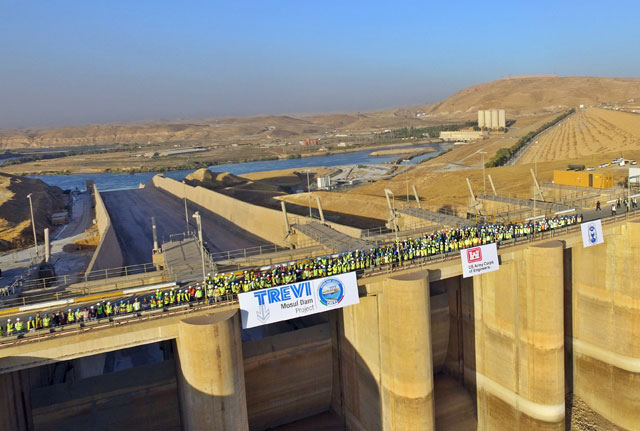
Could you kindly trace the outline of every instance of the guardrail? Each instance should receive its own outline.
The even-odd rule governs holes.
[[[211,258],[213,261],[217,261],[237,259],[263,255],[264,254],[291,250],[288,248],[272,244],[270,245],[265,245],[241,249],[232,250],[221,252],[214,252],[210,253]]]
[[[31,280],[23,280],[20,286],[23,293],[36,289],[49,288],[57,288],[64,287],[77,283],[95,281],[124,276],[147,273],[156,271],[156,266],[152,263],[146,263],[144,264],[132,265],[115,268],[110,268],[97,270],[87,273],[78,273]]]

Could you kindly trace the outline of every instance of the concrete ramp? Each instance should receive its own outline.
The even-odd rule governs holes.
[[[372,244],[363,240],[349,236],[321,223],[313,222],[305,224],[298,224],[292,225],[292,228],[323,246],[335,252],[342,252],[352,250],[363,250],[371,248]]]
[[[202,262],[201,251],[196,238],[187,238],[187,239],[169,242],[162,244],[162,250],[164,257],[166,267],[176,280],[183,281],[193,280],[202,278]],[[209,272],[213,271],[209,264],[209,260],[205,258],[205,270]]]
[[[538,209],[547,212],[558,212],[572,209],[574,208],[567,205],[551,202],[541,201],[537,201],[515,198],[491,195],[480,195],[477,199],[502,203],[510,205],[514,205],[529,208],[534,208],[534,206]]]
[[[469,224],[468,220],[456,216],[444,214],[423,209],[417,208],[405,208],[399,209],[396,212],[416,218],[432,222],[436,224],[454,227],[461,227]]]

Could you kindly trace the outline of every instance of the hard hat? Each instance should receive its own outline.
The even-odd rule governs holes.
[[[11,321],[10,317],[9,319],[7,319],[8,322],[12,322]]]
[[[29,316],[29,319],[33,319],[33,316]]]
[[[107,301],[107,305],[110,305],[112,303],[108,302]]]
[[[90,309],[94,309],[94,306],[91,306]]]
[[[44,317],[47,317],[49,315],[46,313],[45,312]]]
[[[17,321],[21,321],[20,320],[19,316],[18,318],[16,318]]]

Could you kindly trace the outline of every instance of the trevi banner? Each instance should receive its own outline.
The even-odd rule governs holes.
[[[243,329],[245,329],[300,317],[331,310],[359,303],[357,280],[355,272],[351,272],[333,276],[303,281],[297,283],[263,289],[238,294]]]

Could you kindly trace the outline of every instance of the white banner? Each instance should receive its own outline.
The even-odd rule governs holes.
[[[493,243],[485,245],[461,250],[461,258],[463,274],[464,278],[472,277],[476,275],[498,270],[499,266],[497,247],[496,243]]]
[[[304,281],[292,284],[256,290],[238,294],[243,329],[245,329],[331,310],[359,303],[359,299],[356,275],[355,271],[343,274]]]
[[[588,247],[594,245],[603,243],[604,239],[602,229],[601,220],[598,219],[593,221],[587,222],[581,224],[581,228],[583,243],[583,247]]]

